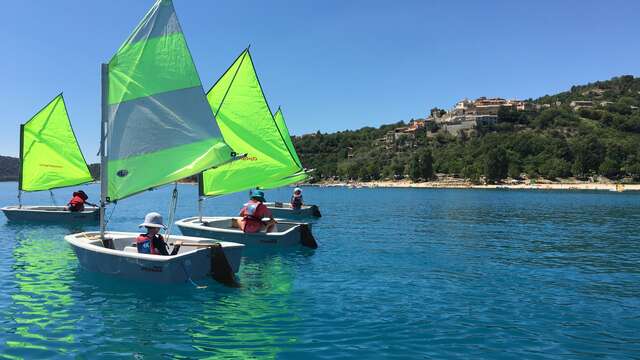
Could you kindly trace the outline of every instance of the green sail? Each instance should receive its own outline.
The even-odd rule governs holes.
[[[267,103],[258,79],[248,48],[234,62],[207,94],[207,98],[226,142],[238,152],[247,154],[246,158],[203,172],[201,190],[203,195],[216,196],[262,187],[299,172],[301,168],[293,157],[275,121]]]
[[[303,168],[300,160],[291,139],[291,137],[283,115],[282,111],[279,107],[274,115],[274,119],[283,138],[288,148],[288,149],[296,163],[300,168]]]
[[[106,170],[108,182],[107,197],[109,201],[117,200],[154,187],[163,185],[198,173],[231,160],[234,151],[224,142],[207,100],[171,0],[158,0],[109,62],[106,82],[107,124],[106,152],[107,158]]]
[[[86,183],[93,180],[77,142],[76,138],[71,126],[62,94],[56,97],[33,117],[21,127],[21,148],[20,153],[21,165],[19,189],[25,191],[37,191],[70,186]]]
[[[283,178],[261,184],[261,188],[268,189],[276,188],[306,181],[309,177],[309,176],[302,166],[300,160],[291,140],[290,134],[282,113],[281,109],[279,108],[274,115],[274,119],[293,158],[300,167],[301,170],[297,173]]]
[[[272,189],[293,184],[303,182],[307,180],[310,176],[304,171],[300,171],[300,172],[283,178],[271,181],[266,181],[262,184],[260,186],[261,189]]]

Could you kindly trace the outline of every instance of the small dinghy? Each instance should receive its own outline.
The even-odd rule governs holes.
[[[200,279],[211,276],[218,281],[226,284],[233,283],[235,274],[239,269],[242,252],[244,245],[183,236],[171,236],[171,242],[182,241],[182,245],[176,255],[166,256],[139,253],[135,244],[138,233],[116,232],[109,231],[104,234],[104,240],[102,240],[99,232],[85,232],[65,236],[65,240],[71,245],[82,267],[89,271],[107,274],[129,279],[161,283],[177,283]]]
[[[310,218],[316,217],[317,218],[322,217],[318,206],[314,205],[304,205],[299,209],[293,209],[291,204],[287,203],[277,202],[267,202],[265,204],[272,213],[275,218],[295,219]]]
[[[66,207],[62,206],[19,206],[16,205],[0,208],[9,221],[20,222],[46,222],[67,224],[74,223],[99,223],[99,207],[85,207],[83,211],[74,212],[68,211]]]
[[[276,232],[244,233],[237,225],[237,219],[233,217],[202,217],[202,203],[206,197],[214,197],[259,188],[275,188],[305,181],[309,176],[307,170],[303,168],[293,146],[289,132],[280,109],[273,115],[261,88],[249,49],[245,49],[230,67],[207,93],[207,98],[226,142],[239,153],[247,154],[246,158],[207,170],[198,177],[199,191],[199,216],[180,220],[175,223],[185,235],[206,237],[242,243],[248,246],[248,250],[255,247],[260,248],[303,245],[312,248],[318,248],[309,224],[280,221]],[[292,216],[289,212],[284,218]]]
[[[296,223],[292,222],[278,221],[277,230],[273,232],[244,233],[239,227],[238,222],[241,218],[231,217],[192,217],[177,221],[176,224],[184,235],[211,238],[244,244],[249,247],[253,248],[258,247],[275,247],[298,246],[302,245],[314,249],[318,247],[317,243],[311,232],[311,225],[306,223]]]
[[[139,241],[139,233],[106,231],[105,209],[107,204],[192,176],[233,159],[236,153],[224,142],[205,98],[203,89],[171,0],[158,0],[127,40],[119,49],[108,64],[102,64],[102,106],[100,160],[101,197],[100,206],[100,232],[68,235],[64,238],[72,247],[82,267],[89,270],[128,279],[168,283],[181,282],[201,278],[211,274],[221,282],[233,282],[233,274],[238,271],[243,245],[196,238],[163,235],[168,241],[183,242],[175,255],[163,255],[141,245],[141,253],[133,244]],[[156,219],[153,226],[145,219],[144,228],[163,226],[160,214],[149,213],[147,217]],[[169,219],[173,217],[177,201],[177,185],[174,189]],[[149,141],[140,141],[142,133]]]
[[[85,207],[83,211],[72,212],[63,206],[22,205],[22,192],[43,191],[84,184],[94,180],[90,173],[71,126],[63,96],[59,94],[48,104],[28,121],[20,126],[20,166],[18,186],[18,193],[19,205],[2,207],[1,209],[9,221],[38,222],[47,222],[64,224],[71,223],[97,223],[99,219],[99,209],[95,207]]]
[[[260,84],[249,49],[246,48],[207,93],[207,100],[226,143],[240,154],[247,154],[241,161],[235,161],[204,171],[198,179],[200,197],[214,197],[255,189],[271,189],[305,181],[309,176],[307,170],[303,168],[297,155],[280,109],[273,115]]]

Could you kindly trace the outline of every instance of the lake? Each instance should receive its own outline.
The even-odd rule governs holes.
[[[320,247],[316,250],[299,248],[244,259],[238,276],[240,288],[229,288],[211,281],[199,281],[209,287],[200,290],[189,284],[162,286],[125,281],[83,271],[62,236],[83,229],[54,226],[9,224],[0,214],[0,348],[0,358],[238,358],[317,359],[327,358],[542,359],[636,359],[640,357],[640,193],[485,190],[409,189],[360,189],[304,187],[305,201],[319,204],[324,217],[314,222],[314,233]],[[167,187],[118,202],[110,219],[110,230],[136,231],[146,212],[158,211],[167,217],[171,188]],[[236,194],[205,201],[205,215],[236,215],[248,194]],[[197,214],[196,186],[181,185],[176,219]],[[16,183],[0,183],[0,207],[16,203]],[[24,194],[23,204],[50,204],[49,193]],[[267,200],[288,200],[291,188],[267,191]],[[72,189],[55,190],[58,204],[66,203]],[[84,186],[92,201],[98,200],[98,185]]]

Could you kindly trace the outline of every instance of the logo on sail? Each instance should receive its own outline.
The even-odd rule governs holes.
[[[128,170],[124,169],[120,170],[115,174],[119,177],[124,177],[128,175]]]

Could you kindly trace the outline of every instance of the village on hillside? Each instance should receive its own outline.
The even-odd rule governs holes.
[[[432,109],[429,115],[425,118],[410,120],[407,126],[399,127],[387,132],[383,138],[378,139],[379,143],[387,149],[397,148],[403,144],[411,145],[420,134],[426,134],[426,138],[432,138],[439,132],[444,132],[454,136],[470,136],[478,127],[496,125],[498,121],[498,114],[501,109],[517,111],[540,111],[546,108],[550,108],[552,104],[540,104],[524,100],[480,97],[474,100],[464,99],[456,103],[454,107],[448,111],[436,108]],[[585,101],[571,101],[568,106],[575,111],[597,107],[605,107],[613,103],[609,101]],[[558,101],[552,105],[558,106],[563,105]],[[631,110],[637,110],[637,106],[631,106]]]

